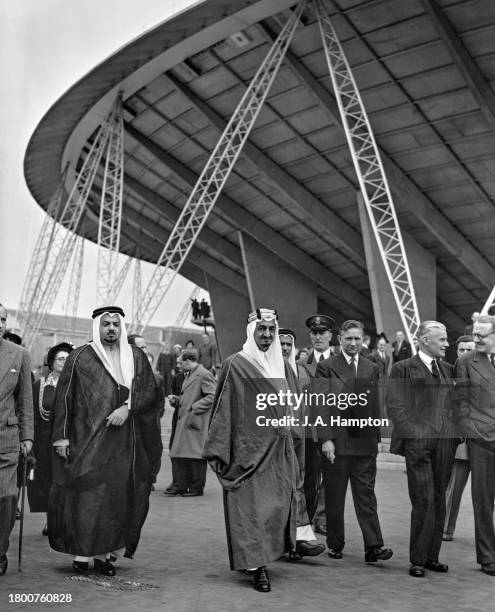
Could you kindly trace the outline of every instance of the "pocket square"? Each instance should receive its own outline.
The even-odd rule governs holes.
[[[10,370],[12,373],[16,373],[18,371],[14,368]]]

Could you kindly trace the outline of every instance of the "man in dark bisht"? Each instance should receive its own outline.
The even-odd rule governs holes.
[[[93,341],[72,351],[69,356],[59,380],[52,416],[52,442],[54,447],[53,480],[49,498],[48,525],[50,545],[54,550],[74,555],[73,569],[79,573],[85,572],[92,557],[95,570],[109,576],[115,575],[114,563],[121,553],[131,559],[138,545],[141,530],[148,512],[153,467],[159,459],[162,449],[156,414],[159,409],[159,397],[154,375],[144,351],[128,344],[122,308],[111,306],[96,309],[93,313]]]
[[[254,589],[267,593],[271,588],[266,565],[285,554],[295,550],[296,538],[297,493],[296,488],[298,461],[295,452],[290,426],[284,425],[281,419],[291,413],[290,406],[279,400],[269,402],[267,395],[298,391],[298,384],[295,374],[283,358],[279,339],[276,310],[258,309],[248,316],[247,339],[242,350],[226,359],[219,376],[208,437],[204,453],[224,489],[224,508],[231,570],[242,570],[254,572]],[[270,419],[280,419],[278,426],[273,423],[267,424]]]

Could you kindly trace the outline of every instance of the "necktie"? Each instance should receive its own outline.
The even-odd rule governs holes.
[[[319,356],[318,362],[320,362],[324,359],[324,355],[322,354],[320,354],[320,358]]]
[[[432,370],[432,374],[435,378],[439,378],[440,376],[440,375],[436,360],[432,360],[431,365]]]
[[[351,357],[351,360],[350,364],[353,369],[355,375],[356,373],[357,375],[357,359],[356,355],[355,355]]]

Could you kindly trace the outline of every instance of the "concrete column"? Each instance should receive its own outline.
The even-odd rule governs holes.
[[[377,333],[384,331],[391,343],[395,338],[395,332],[404,328],[395,302],[367,212],[360,191],[357,195],[358,206],[370,284],[371,294]],[[436,319],[436,298],[437,294],[436,281],[436,258],[424,248],[415,240],[403,232],[402,234],[410,269],[421,321],[422,320]]]
[[[247,296],[247,288],[245,296],[239,293],[215,278],[205,273],[207,288],[210,296],[215,322],[217,340],[222,360],[241,349],[246,339],[246,334],[247,316],[251,310],[249,300]]]
[[[252,238],[239,232],[241,249],[252,310],[260,307],[275,308],[279,314],[279,326],[291,328],[296,334],[296,346],[300,347],[308,345],[308,331],[305,325],[306,318],[317,312],[317,287],[313,282],[295,270],[285,262]]]

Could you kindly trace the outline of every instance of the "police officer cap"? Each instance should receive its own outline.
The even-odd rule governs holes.
[[[312,332],[321,331],[332,331],[336,326],[335,321],[330,317],[326,315],[316,315],[309,317],[306,321],[306,325]]]

